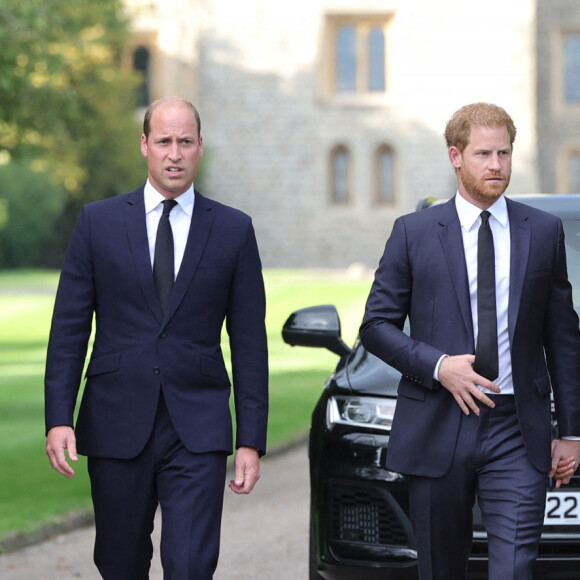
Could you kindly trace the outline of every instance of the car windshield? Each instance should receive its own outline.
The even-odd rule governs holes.
[[[573,300],[576,310],[580,312],[580,219],[564,219],[563,223],[565,231],[568,275],[573,288]]]

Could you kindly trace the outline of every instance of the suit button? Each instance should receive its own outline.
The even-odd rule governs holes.
[[[155,375],[156,374],[160,374],[160,368],[158,367],[154,367],[153,371]]]
[[[160,333],[160,338],[166,338],[167,336],[167,334],[166,333],[162,333],[161,335]]]

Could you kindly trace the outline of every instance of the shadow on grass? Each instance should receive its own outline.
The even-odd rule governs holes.
[[[33,342],[28,341],[18,342],[2,342],[1,344],[2,354],[9,352],[17,351],[22,352],[34,350],[42,350],[45,354],[47,346],[47,340],[41,340],[43,341]]]

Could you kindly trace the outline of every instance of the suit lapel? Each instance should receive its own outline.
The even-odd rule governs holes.
[[[466,330],[470,336],[474,337],[467,270],[460,222],[456,211],[454,197],[442,207],[442,215],[439,220],[439,236],[444,252],[451,279]]]
[[[510,225],[510,239],[511,243],[510,258],[510,275],[509,294],[508,317],[508,325],[511,345],[513,343],[513,336],[520,307],[524,280],[528,263],[531,235],[531,230],[524,204],[517,204],[506,198]]]
[[[187,290],[191,283],[194,274],[197,269],[207,243],[213,222],[215,218],[215,213],[212,206],[205,197],[196,191],[195,194],[195,201],[188,238],[183,258],[166,313],[165,320],[168,320],[173,314],[183,299]]]
[[[125,209],[125,219],[131,252],[135,266],[138,279],[147,302],[160,322],[163,318],[162,311],[153,278],[147,234],[145,212],[143,186],[130,195]]]

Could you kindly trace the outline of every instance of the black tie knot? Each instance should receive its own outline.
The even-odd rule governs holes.
[[[483,224],[487,224],[491,215],[489,211],[485,210],[481,212],[480,216]]]
[[[177,203],[175,200],[171,199],[166,199],[162,201],[163,206],[163,210],[162,215],[168,215]]]

